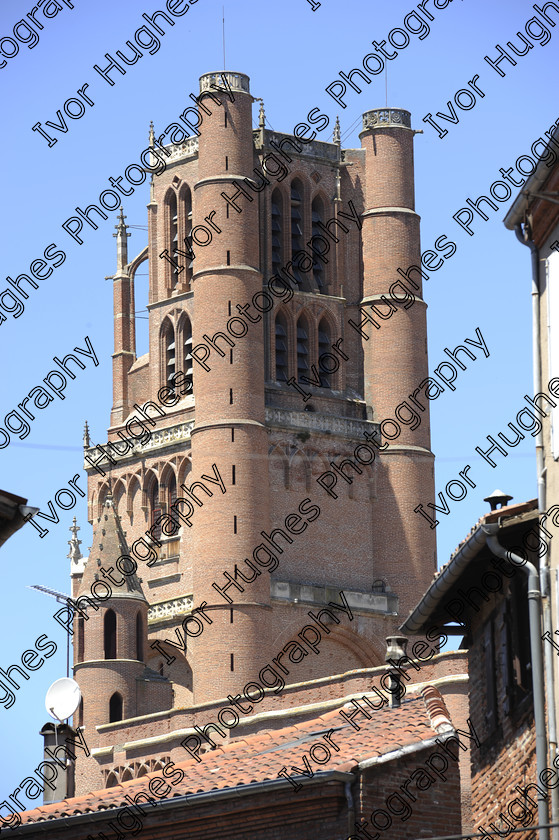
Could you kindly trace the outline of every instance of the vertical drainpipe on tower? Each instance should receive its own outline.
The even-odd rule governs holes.
[[[533,383],[534,395],[541,393],[541,339],[539,306],[540,296],[539,271],[539,254],[537,246],[530,235],[531,231],[527,225],[523,228],[520,223],[515,226],[515,233],[519,242],[530,248],[532,271],[532,328],[533,350]],[[548,715],[549,743],[548,766],[551,766],[557,753],[557,729],[555,699],[555,679],[553,651],[550,646],[544,646],[546,685]],[[540,582],[542,598],[543,627],[545,632],[551,634],[552,629],[551,612],[551,596],[549,558],[547,551],[540,561]],[[536,444],[538,503],[540,514],[546,511],[546,479],[544,463],[543,428],[542,424],[536,436]],[[559,790],[555,787],[551,792],[552,815],[551,819],[552,823],[559,823]],[[553,840],[559,840],[559,826],[552,829]]]

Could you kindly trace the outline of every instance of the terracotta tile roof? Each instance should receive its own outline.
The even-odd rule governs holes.
[[[263,731],[232,742],[200,754],[201,762],[191,757],[174,765],[185,773],[183,780],[172,789],[171,797],[233,788],[267,780],[277,780],[279,771],[286,766],[290,775],[298,775],[293,766],[305,769],[303,757],[315,743],[326,743],[320,736],[333,729],[330,737],[339,748],[339,752],[331,751],[331,759],[322,766],[310,762],[315,775],[323,771],[351,771],[362,761],[386,755],[399,749],[435,737],[442,724],[450,724],[449,713],[438,690],[430,685],[417,695],[405,700],[399,708],[382,708],[374,711],[357,696],[358,703],[372,716],[367,720],[361,713],[354,718],[358,731],[339,713],[343,709],[349,714],[356,708],[348,703],[315,719],[292,725],[280,730]],[[141,791],[148,792],[149,781],[155,777],[163,778],[160,770],[106,789],[36,808],[20,815],[23,824],[126,806],[125,796],[134,796]],[[365,694],[371,701],[378,703],[378,695]]]

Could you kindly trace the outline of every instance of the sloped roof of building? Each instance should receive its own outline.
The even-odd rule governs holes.
[[[33,512],[36,513],[39,509],[37,508],[27,507],[27,499],[13,494],[6,491],[0,490],[0,547],[4,544],[10,536],[22,527],[26,521],[25,516]]]
[[[408,752],[429,748],[434,741],[454,732],[444,700],[436,688],[428,685],[397,708],[383,707],[374,711],[356,694],[361,707],[369,712],[369,719],[360,713],[356,718],[359,731],[339,713],[344,709],[348,714],[356,708],[348,704],[314,719],[276,730],[259,732],[200,754],[200,761],[190,757],[173,765],[184,772],[184,777],[165,800],[192,798],[192,805],[203,796],[236,790],[244,793],[257,792],[267,782],[278,782],[278,772],[285,767],[290,776],[305,784],[303,756],[317,743],[328,743],[321,738],[326,732],[339,750],[330,749],[331,758],[322,767],[310,761],[316,781],[330,779],[343,781],[365,761],[368,765],[395,760]],[[129,805],[126,797],[135,797],[140,791],[149,794],[150,779],[165,778],[157,771],[112,787],[60,802],[41,806],[20,814],[23,826],[14,831],[25,833],[25,827],[32,823],[72,818]],[[378,705],[380,696],[368,692],[365,696]]]
[[[453,629],[448,624],[450,618],[442,611],[442,605],[451,595],[456,585],[464,583],[465,576],[472,574],[472,563],[479,558],[492,555],[486,547],[487,534],[483,526],[499,524],[504,528],[525,524],[537,521],[539,515],[537,498],[528,501],[505,506],[482,515],[452,554],[448,562],[435,572],[431,583],[419,602],[412,610],[399,629],[404,633],[410,635],[423,632],[435,625],[442,628],[448,633]],[[460,628],[459,635],[464,631]]]

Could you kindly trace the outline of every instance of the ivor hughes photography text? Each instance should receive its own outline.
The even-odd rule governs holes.
[[[4,761],[0,794],[0,834],[34,840],[164,840],[172,837],[247,840],[462,840],[484,837],[559,840],[559,123],[556,96],[559,2],[448,0],[338,6],[330,0],[288,0],[281,6],[170,0],[149,7],[78,0],[5,0],[0,31],[0,77],[8,135],[3,188],[4,279],[0,289],[3,385],[0,412],[0,549],[4,561],[0,692]]]

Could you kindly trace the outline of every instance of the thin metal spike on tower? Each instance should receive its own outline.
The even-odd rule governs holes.
[[[148,149],[149,147],[152,151],[150,154],[150,164],[153,168],[155,157],[154,158],[155,143],[155,138],[154,125],[153,121],[150,121],[149,136]],[[152,171],[150,175],[150,203],[154,203],[154,172]]]
[[[224,5],[222,8],[222,29],[223,51],[223,67],[224,71],[226,70],[225,45],[225,22]]]

